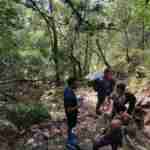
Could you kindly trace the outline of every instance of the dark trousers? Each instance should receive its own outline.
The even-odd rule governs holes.
[[[98,93],[98,98],[96,106],[96,113],[98,113],[101,106],[104,102],[106,97],[107,96],[102,95]]]
[[[120,145],[121,144],[116,143],[113,143],[113,139],[111,137],[105,136],[103,136],[98,139],[98,140],[94,142],[93,146],[93,150],[97,150],[102,147],[105,146],[111,145],[112,149],[113,150],[117,150]]]
[[[77,122],[77,118],[78,112],[76,111],[72,111],[74,112],[66,112],[67,121],[68,129],[68,136],[71,132],[73,127],[74,128],[76,126]]]

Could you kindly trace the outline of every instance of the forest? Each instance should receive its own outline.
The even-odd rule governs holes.
[[[135,131],[123,145],[119,150],[150,150],[150,0],[0,0],[0,97],[0,149],[5,150],[72,150],[66,148],[67,128],[66,117],[64,107],[64,89],[67,84],[67,79],[70,77],[77,79],[78,88],[75,92],[78,97],[82,97],[83,101],[80,105],[77,125],[75,130],[81,150],[92,150],[92,141],[102,130],[108,123],[107,116],[94,114],[97,100],[97,94],[91,85],[90,77],[98,73],[103,73],[105,68],[111,68],[114,76],[118,83],[122,82],[127,85],[127,90],[133,93],[136,97],[137,101],[135,107],[140,107],[140,112],[135,114],[136,120],[142,124],[142,128],[139,129],[134,122],[131,126]],[[107,145],[103,150],[112,150]]]

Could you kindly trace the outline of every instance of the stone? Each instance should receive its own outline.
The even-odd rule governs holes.
[[[3,135],[3,137],[8,138],[14,139],[12,138],[14,138],[14,136],[15,138],[18,133],[18,128],[12,123],[7,120],[0,120],[0,135]]]

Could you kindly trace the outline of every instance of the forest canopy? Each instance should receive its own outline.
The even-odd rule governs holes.
[[[2,78],[11,79],[23,78],[30,79],[50,79],[58,81],[64,80],[69,75],[73,75],[81,78],[88,74],[88,73],[100,70],[105,66],[110,66],[117,69],[117,71],[125,72],[133,74],[136,72],[136,68],[144,67],[144,70],[148,70],[150,62],[149,48],[150,32],[150,21],[149,17],[150,13],[149,9],[150,5],[149,0],[100,0],[10,0],[0,0],[0,9],[1,15],[0,20],[1,24],[0,29],[0,49],[1,57],[0,61],[2,68],[1,74]],[[9,73],[11,69],[16,70],[10,75]],[[19,66],[23,66],[18,71]],[[2,74],[6,74],[5,78]]]

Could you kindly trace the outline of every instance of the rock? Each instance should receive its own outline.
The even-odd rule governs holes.
[[[27,145],[33,144],[34,143],[34,139],[32,138],[31,138],[27,141]]]
[[[37,150],[47,150],[48,148],[48,138],[50,137],[49,132],[49,130],[47,129],[39,129],[38,126],[34,125],[36,126],[34,126],[31,128],[32,136],[31,138],[27,140],[26,144],[26,148],[28,149]]]
[[[144,131],[145,136],[146,134],[146,137],[150,139],[150,126],[145,126]]]
[[[140,145],[138,145],[135,147],[139,150],[148,150],[146,148]]]
[[[139,114],[143,115],[141,114],[143,114],[144,125],[145,127],[144,131],[146,134],[147,136],[147,134],[150,135],[150,134],[147,129],[149,126],[150,128],[150,99],[149,94],[150,96],[150,89],[148,88],[144,88],[146,89],[143,89],[142,93],[139,94],[139,96],[137,96],[137,101],[138,99],[137,106],[138,107],[140,108],[139,111],[140,109]],[[141,115],[140,118],[142,119]]]
[[[9,139],[7,140],[12,139],[15,137],[16,137],[17,133],[18,135],[18,130],[16,126],[12,123],[6,120],[0,120],[0,135],[3,135],[3,137]]]
[[[1,141],[1,138],[0,140],[0,149],[3,150],[11,150],[11,149],[8,144],[9,143]]]
[[[144,97],[142,102],[141,105],[141,106],[145,106],[146,105],[150,106],[149,103],[150,105],[150,97]]]
[[[14,150],[15,142],[16,142],[16,138],[19,132],[16,126],[12,123],[6,120],[0,120],[0,149],[3,150]]]
[[[144,123],[147,127],[148,124],[150,127],[150,109],[145,115]]]
[[[45,129],[43,132],[43,136],[48,139],[49,137],[50,139],[50,134],[48,129]]]

